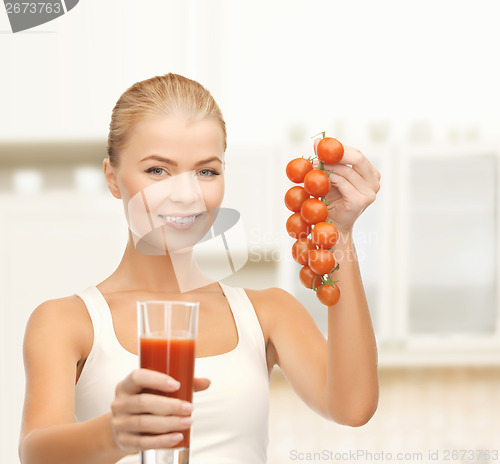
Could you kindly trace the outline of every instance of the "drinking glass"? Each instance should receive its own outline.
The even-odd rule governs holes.
[[[137,301],[140,367],[165,373],[180,382],[180,389],[174,392],[168,393],[153,391],[148,392],[181,399],[192,403],[195,356],[195,342],[197,333],[199,302],[175,301]],[[168,449],[147,450],[141,452],[141,464],[189,464],[190,428],[182,431],[184,437],[182,441]]]

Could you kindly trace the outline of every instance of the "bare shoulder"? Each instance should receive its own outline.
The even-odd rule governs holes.
[[[265,331],[269,332],[278,321],[281,325],[285,321],[293,320],[301,316],[309,319],[310,315],[307,309],[296,297],[286,290],[279,287],[273,287],[265,289],[244,289],[253,305],[262,327]]]
[[[29,349],[32,345],[38,347],[57,342],[63,342],[67,347],[83,353],[88,345],[92,343],[93,335],[93,330],[91,321],[84,303],[78,296],[74,295],[60,298],[47,300],[36,307],[30,316],[26,327],[25,338],[25,348]]]
[[[30,316],[28,324],[37,326],[49,324],[52,326],[71,325],[75,322],[82,322],[88,314],[86,310],[84,302],[80,298],[75,295],[54,299],[46,300],[36,307]]]
[[[300,340],[310,346],[314,344],[322,345],[325,341],[321,333],[309,311],[296,297],[286,290],[279,287],[274,287],[262,290],[245,290],[254,307],[263,331],[266,343],[268,368],[272,368],[275,363],[285,368],[289,359],[296,359],[295,348]]]
[[[272,287],[265,289],[244,289],[253,304],[257,304],[256,311],[261,311],[265,312],[272,311],[273,313],[277,313],[291,309],[302,309],[307,310],[298,299],[286,290],[279,287]]]

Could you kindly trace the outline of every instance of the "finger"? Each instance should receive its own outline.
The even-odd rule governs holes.
[[[117,436],[119,441],[119,445],[122,449],[127,450],[134,449],[132,450],[162,449],[170,448],[180,442],[183,438],[183,434],[179,432],[175,432],[173,433],[150,436],[144,435],[144,436],[133,434],[123,433]]]
[[[175,398],[166,397],[154,394],[143,393],[131,396],[124,396],[115,400],[112,404],[112,411],[116,416],[120,413],[137,414],[144,414],[148,413],[160,416],[175,415],[182,416],[191,414],[193,409],[192,403]]]
[[[204,390],[208,388],[210,386],[211,382],[209,379],[205,378],[194,378],[193,383],[193,388],[195,392]]]
[[[319,137],[316,139],[314,139],[314,153],[317,157],[318,156],[318,152],[317,149],[318,148],[318,144],[321,140],[321,138]]]
[[[158,434],[163,434],[180,431],[187,429],[192,425],[193,419],[191,416],[185,416],[181,417],[175,416],[160,416],[148,414],[138,414],[132,415],[122,416],[114,419],[114,426],[116,430],[120,430],[128,433],[145,434],[143,433]]]
[[[321,138],[316,138],[314,141],[314,150],[316,157],[317,155],[317,147],[319,143],[321,140]]]
[[[370,204],[374,201],[375,197],[375,192],[370,195],[365,195],[360,192],[345,178],[333,172],[330,177],[330,181],[334,182],[334,186],[338,189],[343,198],[347,198],[353,203],[359,206],[363,206],[366,208],[367,204],[366,203]]]
[[[375,193],[373,189],[360,174],[351,167],[341,164],[336,164],[331,166],[327,173],[329,176],[331,181],[335,182],[330,176],[334,173],[342,177],[350,182],[356,189],[360,193],[368,197],[373,195]]]
[[[136,369],[129,374],[123,381],[118,384],[117,389],[117,393],[134,394],[140,393],[143,389],[151,389],[167,393],[175,391],[180,388],[180,383],[176,380],[165,374],[155,371],[147,369]]]
[[[354,170],[359,173],[360,176],[363,177],[368,184],[377,191],[380,187],[379,181],[381,177],[379,172],[359,150],[353,147],[344,145],[344,154],[342,160],[337,165],[341,164],[346,165],[351,165]],[[325,169],[330,169],[333,165],[325,164]]]

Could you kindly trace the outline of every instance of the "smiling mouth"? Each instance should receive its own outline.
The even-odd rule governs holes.
[[[197,217],[201,216],[202,213],[201,213],[190,216],[184,216],[186,217],[176,216],[158,215],[158,216],[166,221],[171,223],[182,224],[190,223],[195,221]]]

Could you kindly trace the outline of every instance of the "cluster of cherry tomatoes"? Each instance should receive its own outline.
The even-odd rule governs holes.
[[[323,137],[319,143],[316,150],[319,162],[317,168],[313,168],[312,161],[314,157],[294,159],[287,164],[286,171],[287,177],[296,184],[304,184],[291,187],[287,192],[284,199],[286,207],[294,213],[286,221],[286,228],[289,235],[296,240],[292,247],[292,256],[297,263],[303,266],[300,271],[299,276],[301,283],[306,287],[314,290],[320,302],[325,305],[332,306],[336,304],[340,297],[340,289],[330,274],[339,269],[331,250],[340,238],[336,226],[328,221],[329,206],[325,198],[331,187],[331,182],[323,164],[335,164],[342,159],[344,151],[343,145],[336,138],[326,137],[323,131]]]

